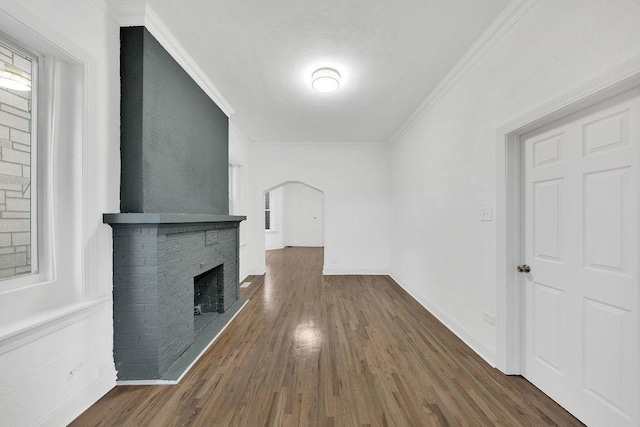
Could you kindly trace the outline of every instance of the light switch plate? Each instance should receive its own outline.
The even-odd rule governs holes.
[[[496,321],[495,315],[489,312],[485,312],[484,311],[483,316],[484,321],[492,325],[495,325]]]
[[[481,208],[480,209],[480,220],[483,221],[492,221],[492,208],[490,207],[483,207]]]

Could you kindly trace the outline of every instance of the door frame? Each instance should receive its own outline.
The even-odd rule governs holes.
[[[528,112],[499,128],[497,132],[496,151],[497,158],[496,195],[496,252],[497,256],[496,289],[496,367],[505,374],[518,375],[522,373],[521,359],[522,321],[523,308],[522,275],[518,274],[515,267],[523,261],[522,215],[523,211],[521,198],[522,160],[520,136],[530,131],[553,122],[619,94],[634,88],[640,86],[640,56],[639,56],[563,94]]]

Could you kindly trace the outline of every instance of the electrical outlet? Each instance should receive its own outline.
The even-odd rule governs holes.
[[[480,208],[480,220],[483,221],[492,221],[492,207],[484,207]]]
[[[484,321],[492,325],[495,325],[496,321],[495,315],[491,313],[487,312],[484,312]]]

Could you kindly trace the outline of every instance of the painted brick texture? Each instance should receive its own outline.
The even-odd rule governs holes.
[[[238,223],[210,223],[208,224],[184,225],[120,226],[113,229],[114,245],[114,355],[119,380],[160,379],[171,365],[194,341],[194,278],[218,266],[223,265],[224,300],[220,311],[226,311],[238,298]]]

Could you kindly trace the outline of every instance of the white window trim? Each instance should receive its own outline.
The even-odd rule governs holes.
[[[237,215],[242,209],[241,196],[242,192],[241,185],[241,171],[242,165],[230,159],[228,164],[229,170],[229,215]]]
[[[245,172],[244,165],[230,156],[229,159],[229,172],[230,177],[229,188],[229,215],[243,215],[245,208]],[[241,221],[239,224],[239,247],[242,248],[246,246],[246,221]],[[231,179],[232,174],[234,181],[232,186]],[[236,188],[232,188],[234,184]]]
[[[103,276],[105,262],[100,245],[112,232],[107,224],[96,226],[97,218],[101,218],[105,203],[101,195],[95,191],[101,171],[97,158],[101,145],[95,142],[104,139],[104,133],[112,131],[111,126],[100,119],[105,116],[97,107],[97,99],[106,89],[93,52],[86,50],[75,41],[46,26],[18,3],[9,2],[0,11],[0,28],[9,38],[38,52],[42,59],[55,58],[65,64],[73,76],[64,83],[76,90],[73,100],[73,127],[65,128],[71,138],[64,141],[67,148],[71,148],[76,156],[67,163],[73,177],[74,187],[66,191],[65,195],[73,198],[72,205],[58,203],[59,188],[54,189],[52,184],[57,161],[43,152],[41,148],[39,163],[47,170],[39,171],[40,194],[47,196],[39,201],[39,219],[40,223],[39,242],[40,256],[38,270],[40,274],[47,273],[38,283],[15,285],[16,281],[10,281],[10,285],[0,282],[0,299],[6,307],[14,300],[20,305],[0,319],[18,322],[33,315],[28,306],[23,306],[24,296],[37,293],[40,299],[50,301],[49,309],[69,307],[95,300],[110,301],[110,289],[103,280],[95,279]],[[60,217],[53,218],[58,208],[64,208],[73,215],[72,222]],[[40,96],[40,110],[47,100]],[[59,226],[61,220],[71,235]],[[41,114],[39,120],[40,124],[48,118]],[[48,137],[41,132],[39,138]],[[44,79],[41,71],[39,81]],[[41,95],[44,88],[40,85]]]

